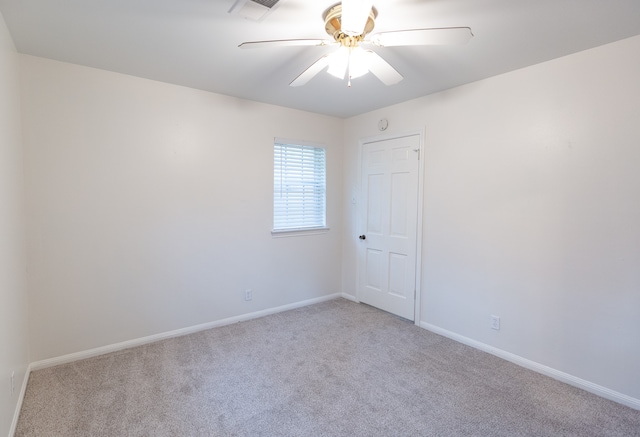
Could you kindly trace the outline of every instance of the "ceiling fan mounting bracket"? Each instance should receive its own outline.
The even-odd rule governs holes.
[[[372,7],[366,22],[363,32],[358,35],[350,35],[343,32],[341,28],[342,10],[342,3],[337,4],[332,6],[325,11],[323,15],[323,18],[325,22],[325,29],[327,33],[335,39],[335,41],[346,47],[351,48],[357,47],[360,42],[364,40],[365,36],[372,31],[375,25],[375,19],[377,16],[377,11],[375,7]]]

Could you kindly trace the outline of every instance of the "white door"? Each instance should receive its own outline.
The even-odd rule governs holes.
[[[416,278],[419,165],[420,135],[403,137],[364,143],[362,153],[361,209],[361,228],[358,267],[359,274],[358,299],[362,302],[414,321]]]

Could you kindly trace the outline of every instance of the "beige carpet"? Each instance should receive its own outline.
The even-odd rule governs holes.
[[[31,375],[15,436],[476,436],[640,436],[640,412],[598,397],[432,333],[376,309],[340,299],[257,319],[35,372]]]

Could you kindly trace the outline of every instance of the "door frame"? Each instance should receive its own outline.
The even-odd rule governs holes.
[[[416,265],[414,311],[414,324],[420,327],[421,306],[422,248],[423,220],[424,186],[425,157],[424,148],[425,128],[420,129],[416,129],[391,132],[373,136],[361,138],[359,141],[358,152],[358,174],[357,185],[358,199],[356,211],[357,217],[356,232],[359,236],[364,226],[363,221],[363,217],[361,208],[363,196],[362,178],[363,154],[364,144],[374,142],[390,140],[417,135],[419,139],[418,193],[416,241]],[[360,271],[361,267],[360,262],[364,248],[362,245],[357,245],[356,276],[356,299],[360,303],[360,292],[361,286]],[[357,241],[357,235],[354,235],[355,241]]]

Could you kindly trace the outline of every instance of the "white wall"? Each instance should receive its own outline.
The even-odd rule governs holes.
[[[342,173],[342,120],[35,57],[21,56],[27,200],[31,359],[36,361],[340,292],[341,219]],[[321,235],[272,239],[273,137],[317,142],[327,146],[328,172],[328,222],[331,232]],[[245,288],[253,289],[253,300],[245,303],[243,296]]]
[[[24,236],[24,206],[23,161],[20,116],[20,104],[18,70],[18,56],[2,16],[0,13],[0,435],[8,435],[28,362],[25,265]],[[11,393],[10,376],[14,371],[15,391]]]
[[[391,133],[426,127],[421,321],[640,399],[640,342],[636,341],[640,326],[640,203],[640,124],[636,123],[640,112],[640,36],[342,121],[331,118],[28,56],[21,56],[27,204],[31,362],[343,291],[356,294],[357,207],[350,205],[351,193],[358,190],[358,139],[377,135],[377,120],[389,118]],[[324,143],[328,148],[329,234],[276,240],[271,237],[272,141],[275,136]],[[19,204],[19,132],[15,100],[2,106],[1,123],[10,122],[12,161],[0,178],[10,178],[10,205]],[[21,228],[17,205],[0,218],[0,232]],[[14,338],[8,340],[23,370],[26,355]],[[14,93],[15,77],[3,71],[0,85]],[[19,290],[21,278],[13,256],[7,262]],[[502,330],[489,330],[489,314],[502,317]],[[248,304],[242,298],[244,288],[253,288],[254,300]],[[19,240],[10,252],[0,248],[0,255],[21,253]],[[25,293],[15,293],[17,303],[9,308],[18,308]]]
[[[391,132],[425,127],[425,166],[421,321],[627,395],[640,400],[640,131],[640,37],[636,37],[349,119],[345,126],[345,231],[343,290],[354,295],[356,286],[357,208],[349,204],[350,193],[358,188],[358,139],[377,135],[377,121],[386,116]],[[489,328],[490,314],[500,315],[503,328],[498,332]]]

